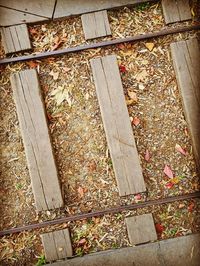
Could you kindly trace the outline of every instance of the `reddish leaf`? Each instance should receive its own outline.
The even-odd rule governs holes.
[[[25,63],[31,68],[36,68],[38,65],[38,63],[34,61],[29,61]]]
[[[125,73],[127,71],[125,66],[123,65],[121,65],[119,66],[120,72]]]
[[[165,186],[169,189],[171,189],[174,185],[172,182],[168,182]]]
[[[134,117],[132,123],[136,126],[138,126],[140,123],[140,119],[138,117]]]
[[[186,151],[178,144],[176,144],[175,147],[176,151],[177,151],[184,155],[185,157],[186,155]]]
[[[194,202],[190,203],[190,205],[188,207],[188,211],[191,212],[192,212],[195,206]]]
[[[142,196],[141,198],[141,194],[138,194],[134,196],[134,199],[137,200],[141,200]]]
[[[35,28],[31,28],[30,30],[29,28],[29,32],[32,34],[38,34],[38,32]]]
[[[148,150],[147,149],[145,155],[144,159],[148,162],[149,162],[150,158],[150,154]]]
[[[121,43],[122,44],[118,44],[118,48],[122,50],[125,49],[125,45]]]
[[[158,234],[162,234],[163,230],[164,232],[164,227],[160,224],[158,223],[156,224],[155,225],[156,231]]]
[[[170,166],[166,165],[165,164],[164,172],[169,178],[173,178],[173,173]]]

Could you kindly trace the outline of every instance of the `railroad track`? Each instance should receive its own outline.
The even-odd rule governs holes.
[[[33,70],[26,70],[22,72],[15,73],[11,78],[11,83],[14,94],[14,98],[20,123],[30,173],[37,211],[42,211],[57,208],[62,208],[64,203],[59,185],[57,173],[50,140],[48,133],[47,124],[45,120],[45,111],[40,96],[40,85],[38,79],[37,71]],[[146,186],[143,177],[134,141],[130,140],[129,129],[129,118],[125,110],[125,102],[123,94],[123,90],[115,56],[105,56],[100,59],[96,58],[91,60],[92,71],[96,88],[107,139],[113,163],[120,196],[125,196],[131,194],[137,194],[141,192],[146,192]],[[199,158],[199,129],[194,118],[199,114],[198,100],[199,96],[197,89],[199,82],[196,74],[199,68],[198,60],[189,56],[199,53],[197,39],[193,40],[172,43],[171,48],[176,75],[182,96],[186,119],[189,125],[193,144],[194,153],[198,166]],[[27,231],[34,230],[56,225],[60,225],[67,222],[73,222],[96,217],[100,217],[109,214],[113,214],[166,204],[182,201],[196,199],[200,197],[200,191],[192,193],[184,194],[176,196],[153,200],[148,200],[148,194],[145,201],[127,205],[123,205],[98,211],[94,211],[90,212],[67,216],[61,218],[43,221],[39,223],[31,223],[21,227],[10,228],[0,231],[0,236],[2,237]],[[47,52],[0,59],[0,65],[5,66],[11,64],[61,56],[82,51],[106,47],[114,47],[117,45],[127,43],[133,43],[175,34],[190,32],[196,32],[200,30],[200,24],[196,23],[195,25],[176,27],[150,33],[89,44]],[[55,235],[61,233],[56,231],[51,233],[42,234],[42,240],[48,260],[50,261],[64,257],[72,257],[72,251],[69,231],[64,229],[61,234],[65,234],[65,240],[61,236]],[[69,246],[64,255],[51,255],[47,252],[48,248],[52,249],[62,244],[64,240]],[[119,145],[119,152],[123,151],[121,157],[124,153],[134,159],[134,167],[129,163],[129,159],[118,167],[119,161],[116,155],[116,146]],[[111,101],[112,108],[108,110],[107,94],[115,95],[115,87],[121,92],[121,96]],[[112,116],[113,112],[112,107],[115,111],[120,107],[122,111],[117,113],[123,123],[117,121],[111,126],[113,120],[116,120]],[[133,235],[129,233],[129,238],[132,244],[141,244],[147,240],[142,240],[143,235],[136,239],[132,239]],[[144,219],[141,214],[141,221],[134,221],[148,227],[154,219],[149,215],[147,226],[144,222]],[[152,232],[155,231],[153,223],[149,235],[149,240],[155,241],[157,236],[152,236]],[[53,248],[49,246],[55,237],[60,239],[57,244]],[[127,223],[128,232],[132,231],[133,224],[130,219]],[[49,171],[49,160],[51,163],[51,168],[50,183],[46,176]],[[189,85],[194,86],[189,98],[187,89]],[[36,135],[31,131],[35,129],[36,122],[39,129]],[[45,131],[45,148],[43,145],[42,138]],[[48,157],[48,162],[46,157],[42,158],[44,151]],[[119,135],[114,141],[112,135]],[[41,167],[38,163],[39,159],[43,162]],[[189,80],[188,83],[185,79],[185,72]],[[193,109],[187,108],[192,105],[197,107]],[[187,65],[187,67],[182,70],[180,66]],[[184,57],[185,63],[179,61]],[[38,111],[34,113],[34,111],[37,105]],[[126,127],[126,133],[122,130]],[[121,176],[125,177],[121,182]],[[193,73],[194,65],[196,72]],[[137,175],[137,180],[133,178]],[[103,91],[106,85],[107,89]],[[27,109],[27,113],[23,112]],[[31,128],[30,132],[27,128]],[[33,97],[35,102],[32,102]]]

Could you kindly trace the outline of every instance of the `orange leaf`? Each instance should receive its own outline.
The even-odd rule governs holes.
[[[166,165],[165,164],[164,172],[169,178],[173,178],[173,176],[174,176],[170,166]]]
[[[37,67],[39,63],[38,63],[34,61],[29,61],[25,63],[31,68],[36,68]]]
[[[138,117],[134,117],[132,123],[136,126],[138,126],[140,123],[140,119]]]
[[[186,155],[186,151],[178,144],[176,144],[175,147],[176,151],[177,151],[184,155],[185,157]]]

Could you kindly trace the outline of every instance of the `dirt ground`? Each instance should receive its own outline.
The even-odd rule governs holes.
[[[170,42],[181,40],[194,36],[198,33],[191,32],[129,44],[121,44],[116,46],[86,51],[43,60],[15,64],[1,67],[0,114],[0,174],[0,212],[2,216],[0,223],[1,230],[13,227],[84,212],[88,212],[115,206],[188,193],[199,190],[199,179],[192,150],[191,140],[184,116],[179,90],[177,85],[170,52]],[[199,231],[199,200],[181,202],[129,212],[103,216],[87,220],[65,224],[31,232],[18,234],[0,239],[0,245],[2,265],[34,265],[37,261],[41,263],[43,253],[39,233],[55,229],[69,227],[71,232],[74,254],[79,256],[91,252],[130,245],[128,239],[124,220],[127,216],[151,212],[153,214],[159,239],[163,239],[188,234]],[[12,73],[27,68],[36,68],[38,72],[46,109],[59,177],[65,201],[65,207],[59,210],[36,213],[27,165],[16,111],[13,99],[9,78]],[[116,53],[120,71],[129,114],[147,188],[148,193],[129,196],[121,198],[119,196],[102,122],[89,61],[93,57]],[[85,43],[79,16],[60,21],[29,27],[34,48],[33,53],[58,49]],[[113,34],[112,38],[120,38],[142,33],[159,30],[165,27],[161,8],[158,4],[144,6],[144,10],[137,8],[124,8],[119,11],[108,11]],[[166,167],[173,171],[171,178],[163,172]],[[5,56],[1,47],[1,57]],[[99,40],[112,39],[108,37]],[[188,21],[183,25],[189,25]]]

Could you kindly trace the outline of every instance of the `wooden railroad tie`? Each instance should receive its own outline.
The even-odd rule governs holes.
[[[116,57],[114,54],[100,58],[90,59],[98,99],[105,131],[112,160],[119,191],[120,196],[124,196],[141,192],[144,192],[146,189],[139,158],[137,151],[126,104],[120,75]]]
[[[43,247],[44,247],[45,257],[47,261],[53,261],[69,257],[72,257],[73,253],[71,242],[69,229],[62,229],[64,230],[60,230],[48,233],[42,234],[41,236]]]
[[[14,74],[10,78],[19,121],[24,145],[28,164],[36,207],[38,211],[58,208],[63,206],[63,201],[59,184],[57,171],[54,159],[47,123],[40,87],[36,69],[22,71]]]
[[[167,24],[184,21],[193,19],[192,18],[192,17],[190,9],[189,0],[162,0],[162,6],[165,22]]]
[[[2,43],[6,54],[22,51],[31,49],[31,45],[29,37],[27,25],[25,24],[21,24],[23,25],[18,25],[9,27],[1,28]]]
[[[177,79],[182,99],[185,116],[187,121],[192,141],[194,154],[199,171],[200,169],[200,125],[199,121],[200,113],[200,60],[200,46],[196,37],[188,40],[176,42],[171,44],[171,49],[172,57]]]
[[[108,18],[107,11],[105,10],[102,11],[94,12],[86,14],[83,14],[81,17],[83,27],[85,38],[86,40],[111,35],[111,31]]]
[[[157,239],[157,234],[155,229],[154,222],[152,214],[144,214],[142,215],[130,217],[125,218],[128,234],[131,245],[134,245],[146,243],[152,241],[156,241]]]

